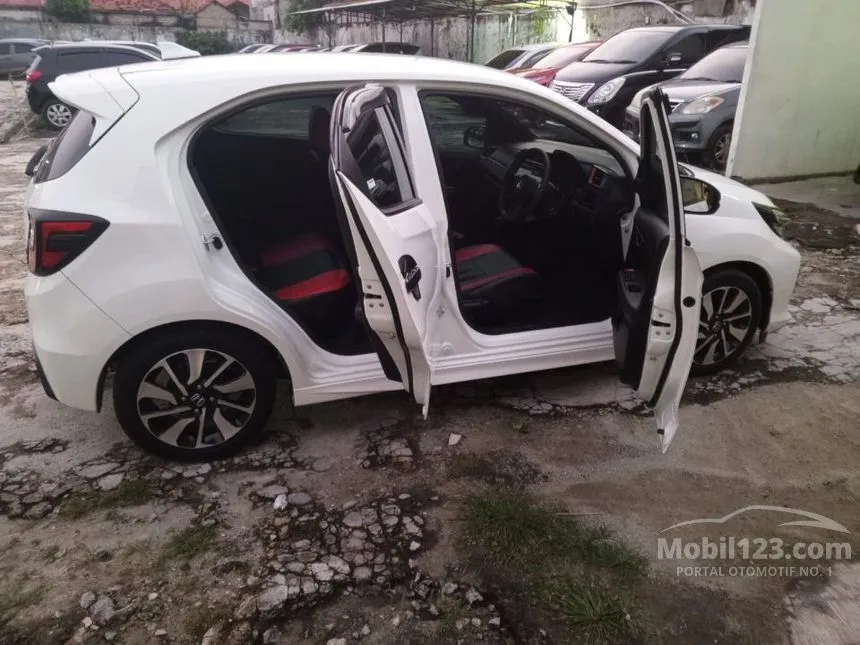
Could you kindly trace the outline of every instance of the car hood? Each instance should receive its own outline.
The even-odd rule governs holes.
[[[685,163],[680,165],[689,170],[695,178],[699,179],[711,185],[719,191],[723,202],[730,201],[736,201],[746,203],[758,203],[765,206],[774,207],[773,203],[769,197],[762,193],[723,175],[690,165]],[[747,219],[757,219],[759,216],[753,208],[731,208],[729,209],[721,209],[721,215]]]
[[[543,68],[537,69],[533,68],[529,69],[522,69],[514,71],[515,74],[523,78],[531,78],[543,76],[557,72],[560,68],[554,67],[550,68]]]
[[[556,81],[579,83],[602,83],[617,77],[623,75],[636,66],[635,64],[599,63],[580,61],[572,63],[561,70],[556,77]]]

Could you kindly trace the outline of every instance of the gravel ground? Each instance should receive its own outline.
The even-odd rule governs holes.
[[[515,481],[572,513],[598,518],[648,559],[654,584],[666,585],[664,632],[672,643],[782,643],[851,644],[859,640],[858,573],[849,563],[828,562],[820,577],[790,573],[756,577],[689,575],[676,567],[698,562],[657,559],[657,539],[664,528],[685,520],[722,516],[748,505],[784,506],[818,513],[843,524],[852,534],[837,537],[857,547],[853,534],[860,529],[860,420],[860,262],[853,224],[811,207],[794,208],[789,233],[800,241],[804,266],[792,308],[796,321],[754,350],[736,370],[690,384],[682,413],[682,430],[669,455],[659,455],[653,424],[606,366],[596,366],[438,389],[428,422],[422,422],[402,396],[387,395],[291,410],[283,396],[264,442],[238,457],[213,465],[179,466],[148,458],[128,443],[108,408],[100,416],[66,408],[43,396],[31,365],[26,314],[20,292],[25,274],[22,209],[25,163],[40,141],[28,139],[0,148],[0,546],[0,576],[0,642],[5,643],[354,643],[534,643],[554,641],[512,607],[505,590],[471,572],[457,542],[460,503],[471,492]],[[785,516],[759,510],[732,521],[730,535],[824,541],[820,528],[780,526]],[[716,534],[687,529],[677,534],[691,538]]]

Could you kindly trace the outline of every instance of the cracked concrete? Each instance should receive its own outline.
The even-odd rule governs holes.
[[[860,453],[860,265],[854,233],[840,218],[798,205],[790,232],[802,251],[803,267],[791,310],[793,322],[752,349],[737,368],[708,379],[691,379],[682,410],[682,430],[669,455],[658,455],[652,421],[631,390],[617,383],[612,365],[598,365],[434,389],[430,420],[422,423],[405,397],[390,394],[293,410],[284,391],[264,440],[235,458],[214,464],[176,465],[149,458],[127,443],[108,404],[101,416],[68,409],[46,398],[36,381],[21,290],[24,269],[22,168],[39,141],[27,140],[0,148],[0,539],[0,574],[7,580],[33,580],[41,595],[15,619],[46,643],[60,642],[195,643],[410,642],[411,634],[431,635],[425,642],[552,643],[538,628],[519,634],[528,617],[512,621],[502,609],[504,594],[492,599],[460,562],[457,535],[459,501],[471,490],[520,484],[576,514],[597,515],[650,559],[656,580],[678,582],[654,557],[655,536],[664,527],[690,517],[715,517],[748,503],[779,503],[825,514],[860,532],[858,460]],[[665,597],[700,599],[666,617],[665,626],[678,642],[698,645],[697,633],[736,644],[849,645],[859,638],[855,566],[815,584],[789,589],[776,580],[689,581]],[[771,535],[773,524],[753,522],[740,528],[745,536]],[[449,622],[455,636],[445,641],[432,630]],[[711,621],[698,633],[690,626],[705,618]]]

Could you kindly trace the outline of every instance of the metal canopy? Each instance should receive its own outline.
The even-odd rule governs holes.
[[[293,15],[311,14],[324,12],[335,16],[340,15],[369,20],[404,21],[433,19],[440,18],[473,17],[484,14],[522,12],[531,12],[543,9],[564,9],[572,3],[561,0],[336,0],[321,7],[302,11],[289,12]]]

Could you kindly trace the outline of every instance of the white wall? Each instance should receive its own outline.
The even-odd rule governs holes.
[[[747,180],[777,179],[854,171],[860,161],[860,0],[758,0],[751,41],[753,51],[745,73],[744,85],[735,126],[727,174]]]

